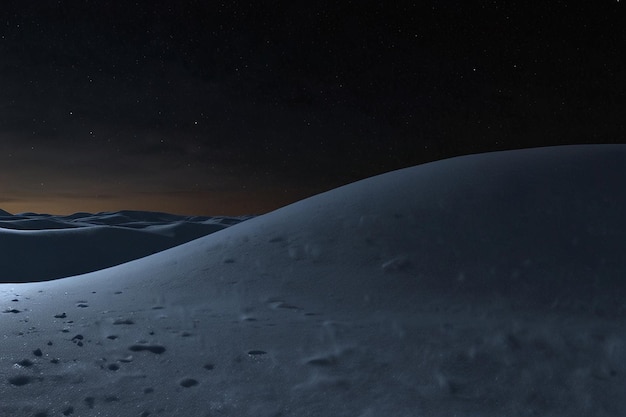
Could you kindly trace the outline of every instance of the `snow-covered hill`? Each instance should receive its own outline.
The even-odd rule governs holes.
[[[115,267],[55,281],[0,285],[0,338],[0,416],[359,416],[446,416],[626,416],[626,293],[624,248],[626,241],[626,146],[573,146],[484,154],[451,159],[385,174],[330,191],[171,249]]]
[[[0,210],[0,282],[22,282],[51,280],[99,270],[158,252],[209,234],[247,219],[247,217],[189,217],[154,212],[126,211],[91,214],[87,213],[77,213],[67,216],[27,213],[14,215]]]

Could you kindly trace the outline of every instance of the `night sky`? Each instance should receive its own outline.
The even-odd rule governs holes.
[[[0,208],[15,213],[24,211],[61,214],[132,209],[208,215],[259,214],[322,191],[387,171],[462,154],[536,146],[582,143],[620,143],[626,138],[626,19],[623,1],[568,2],[468,1],[161,1],[2,1],[0,20]]]

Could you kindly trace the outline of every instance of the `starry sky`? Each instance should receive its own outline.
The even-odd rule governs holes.
[[[626,113],[626,39],[624,3],[600,0],[581,5],[566,1],[532,2],[502,1],[254,1],[141,1],[35,0],[3,2],[0,19],[0,208],[13,213],[32,212],[62,214],[136,209],[200,215],[260,214],[317,193],[379,173],[457,155],[498,150],[562,144],[624,142]]]

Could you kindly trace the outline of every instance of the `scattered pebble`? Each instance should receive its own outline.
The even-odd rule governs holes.
[[[78,346],[81,347],[83,346],[83,342],[82,341],[84,338],[85,337],[81,334],[77,334],[70,340],[73,342]]]
[[[8,382],[12,385],[19,386],[23,386],[31,382],[32,382],[32,378],[30,376],[26,375],[19,375],[11,377],[8,378]]]
[[[148,351],[155,354],[162,354],[166,350],[164,346],[153,344],[154,345],[146,344],[134,344],[129,347],[129,350],[134,351]]]
[[[185,378],[179,382],[180,385],[186,388],[187,388],[198,385],[199,383],[198,381],[192,378]]]
[[[16,364],[22,367],[29,367],[33,365],[34,364],[31,360],[27,359],[25,359],[18,361]]]
[[[326,357],[320,357],[311,359],[307,361],[307,364],[315,366],[322,366],[322,367],[335,365],[337,362],[337,358],[333,356],[330,356]]]
[[[276,308],[285,309],[289,309],[296,310],[300,309],[299,307],[294,305],[283,302],[276,304]]]

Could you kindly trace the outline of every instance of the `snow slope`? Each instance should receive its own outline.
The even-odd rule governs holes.
[[[534,149],[460,157],[385,174],[330,191],[157,254],[85,275],[45,282],[0,285],[0,338],[0,416],[406,416],[626,416],[626,294],[624,249],[626,241],[626,146],[598,145]]]
[[[71,276],[102,269],[155,253],[223,229],[248,217],[189,217],[153,212],[131,211],[109,212],[93,214],[81,213],[66,216],[26,213],[14,215],[0,210],[0,282],[17,282],[42,281]]]

